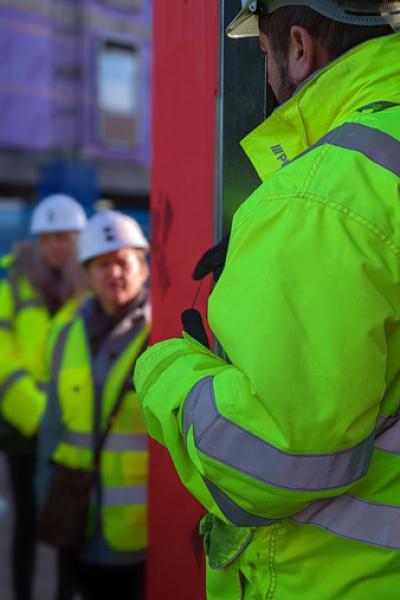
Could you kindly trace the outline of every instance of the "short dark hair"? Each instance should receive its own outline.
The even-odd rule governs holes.
[[[268,35],[269,41],[279,63],[285,63],[289,48],[291,26],[297,25],[304,27],[319,43],[328,53],[331,61],[357,45],[370,39],[387,35],[394,32],[390,25],[376,26],[364,26],[347,24],[334,21],[318,13],[309,7],[299,6],[287,6],[278,9],[269,15],[263,15],[259,17],[259,29]],[[371,6],[372,2],[364,2],[366,7]],[[338,0],[338,5],[346,3]]]

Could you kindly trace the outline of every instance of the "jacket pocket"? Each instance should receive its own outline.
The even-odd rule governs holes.
[[[203,536],[204,547],[210,568],[216,570],[222,569],[232,564],[241,554],[251,541],[255,532],[254,528],[239,527],[227,524],[222,521],[213,515],[209,514],[202,519],[200,526],[200,532]]]

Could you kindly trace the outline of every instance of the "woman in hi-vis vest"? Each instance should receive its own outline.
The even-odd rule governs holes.
[[[111,598],[132,600],[142,598],[147,534],[146,514],[147,506],[147,438],[131,376],[136,358],[146,347],[149,334],[149,308],[145,286],[148,275],[146,256],[148,244],[138,224],[133,219],[112,211],[95,214],[80,238],[79,257],[94,295],[85,302],[77,317],[59,328],[51,337],[48,362],[51,373],[48,407],[42,424],[38,486],[41,514],[39,527],[42,540],[58,547],[65,565],[76,578],[78,589],[83,599]],[[84,501],[76,503],[75,489]]]

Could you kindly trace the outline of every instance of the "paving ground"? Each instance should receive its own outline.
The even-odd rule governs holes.
[[[11,538],[12,516],[12,508],[9,502],[8,512],[2,517],[0,515],[0,600],[12,600],[11,585],[11,579],[9,555],[9,550]],[[35,586],[35,600],[54,600],[54,590],[55,582],[54,575],[55,563],[53,551],[41,545],[39,548]],[[0,495],[9,500],[9,489],[6,466],[2,454],[0,454]]]

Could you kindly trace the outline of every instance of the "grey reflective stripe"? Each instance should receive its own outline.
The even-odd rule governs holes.
[[[400,414],[396,414],[398,415],[393,415],[389,416],[385,415],[379,415],[376,421],[376,431],[378,435],[393,425],[395,425],[399,420],[400,422]]]
[[[133,486],[131,487],[107,487],[102,490],[102,501],[105,506],[116,506],[139,505],[147,504],[147,486]]]
[[[72,326],[74,322],[68,322],[62,329],[60,333],[57,338],[52,354],[51,369],[52,379],[53,385],[57,385],[56,383],[58,379],[59,373],[61,366],[63,355],[64,350],[69,333]]]
[[[199,451],[215,460],[269,485],[282,488],[301,491],[316,491],[333,489],[346,486],[362,478],[367,472],[373,450],[374,432],[356,446],[336,453],[312,455],[289,454],[273,446],[224,417],[219,412],[215,404],[212,376],[199,381],[192,389],[186,399],[183,412],[183,428],[185,433],[193,425],[195,446]]]
[[[400,422],[399,417],[393,417],[386,420],[385,424],[385,428],[377,436],[375,442],[375,447],[379,450],[395,454],[400,454]]]
[[[307,524],[314,525],[341,537],[347,538],[373,545],[396,550],[400,550],[400,506],[392,506],[369,502],[349,495],[343,495],[331,501],[318,501],[313,503],[307,508],[291,518],[295,522],[303,525]]]
[[[400,415],[396,416],[388,416],[380,415],[377,419],[376,427],[376,431],[378,435],[393,425],[397,423],[400,419]]]
[[[269,526],[273,524],[277,521],[260,517],[244,510],[209,480],[205,479],[204,480],[211,495],[220,509],[227,519],[231,521],[234,524],[241,527],[258,527]]]
[[[143,451],[147,451],[147,435],[143,434],[130,434],[110,433],[104,446],[103,450],[122,452]],[[89,433],[73,431],[66,431],[64,436],[63,441],[71,445],[84,449],[91,449],[93,445],[93,434]]]
[[[314,149],[326,144],[362,153],[366,157],[373,162],[394,173],[395,175],[400,176],[400,141],[384,132],[374,128],[357,123],[347,123],[335,129],[330,132],[307,150],[296,157],[295,160],[307,154]]]
[[[4,320],[0,320],[0,329],[4,329],[5,330],[11,331],[13,327],[11,321]]]
[[[143,434],[120,434],[111,432],[108,437],[104,446],[105,451],[127,452],[142,451],[146,451],[148,447],[148,443],[147,436]]]
[[[43,307],[43,302],[37,299],[27,299],[29,300],[20,301],[18,305],[17,304],[17,309],[18,311],[29,308],[39,308]]]
[[[0,398],[4,397],[4,396],[13,385],[22,378],[26,377],[28,374],[26,370],[22,369],[18,369],[13,372],[4,379],[0,385]]]
[[[92,448],[93,436],[91,433],[80,432],[74,431],[65,431],[63,438],[63,442],[80,448],[89,450]]]
[[[191,389],[184,403],[183,411],[182,415],[183,419],[183,431],[185,439],[186,440],[189,429],[192,424],[195,425],[196,435],[200,436],[203,431],[206,431],[212,419],[212,416],[217,419],[218,415],[217,410],[212,407],[212,413],[210,417],[207,410],[203,411],[197,410],[198,405],[202,402],[203,397],[213,398],[213,377],[207,377],[198,381]]]

